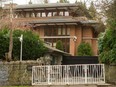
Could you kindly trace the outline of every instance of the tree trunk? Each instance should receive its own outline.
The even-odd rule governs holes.
[[[9,48],[8,57],[7,61],[11,61],[12,60],[12,56],[13,44],[13,39],[12,35],[13,33],[12,28],[11,26],[10,35]]]

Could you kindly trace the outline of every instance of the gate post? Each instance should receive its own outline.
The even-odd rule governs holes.
[[[50,66],[46,67],[48,68],[48,84],[50,84]]]
[[[85,73],[84,71],[85,75],[85,83],[87,83],[87,65],[84,65],[84,69]]]
[[[103,71],[102,70],[103,75],[104,83],[106,82],[105,79],[105,64],[102,65]]]

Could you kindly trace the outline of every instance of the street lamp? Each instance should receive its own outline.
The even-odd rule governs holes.
[[[23,39],[23,35],[22,33],[20,37],[19,38],[20,43],[21,41],[20,52],[20,63],[22,60],[22,49]]]

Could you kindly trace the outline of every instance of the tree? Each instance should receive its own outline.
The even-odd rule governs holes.
[[[5,29],[1,29],[0,32],[0,49],[1,47],[0,52],[0,58],[4,60],[5,60],[6,55],[5,55],[8,51],[9,47],[8,49],[9,45],[9,32],[7,28],[3,28]]]
[[[10,26],[10,31],[9,38],[10,36],[9,40],[10,38],[9,43],[9,50],[7,54],[8,58],[7,60],[10,61],[12,60],[12,55],[13,43],[12,32],[13,32],[12,28],[13,28],[12,20],[13,14],[13,3],[11,3],[9,7],[10,9],[9,15],[10,19],[9,17],[10,22],[7,20],[9,23],[10,24],[9,28]],[[1,4],[3,2],[11,1],[9,0],[0,0]],[[6,20],[2,20],[3,21],[5,22]],[[3,14],[3,10],[2,8],[2,12]],[[2,17],[3,19],[3,15],[2,13]],[[5,15],[6,15],[6,14],[5,13]],[[1,20],[0,20],[0,21],[1,21]]]
[[[69,1],[67,0],[59,0],[59,3],[69,3]]]
[[[105,12],[108,19],[107,18],[108,26],[109,27],[112,29],[115,29],[116,31],[116,0],[113,0],[111,4],[110,4],[108,8]]]
[[[63,51],[63,44],[61,40],[58,40],[56,43],[56,48]]]
[[[96,19],[96,9],[94,5],[93,1],[92,1],[89,8],[89,12],[92,17],[92,19]]]
[[[44,0],[44,3],[49,3],[49,1],[48,0]]]
[[[42,56],[44,53],[45,52],[47,51],[47,48],[44,47],[43,42],[38,38],[40,37],[31,31],[28,31],[14,30],[13,35],[13,44],[14,42],[13,47],[13,53],[12,60],[19,60],[20,56],[20,42],[18,37],[19,37],[22,33],[24,37],[23,38],[23,53],[22,57],[23,55],[23,60],[34,60]],[[6,54],[8,50],[9,40],[9,36],[10,32],[9,34],[10,31],[7,29],[4,29],[0,30],[0,44],[1,42],[0,47],[1,48],[3,49],[0,49],[0,59],[1,57],[4,61],[5,59],[5,52]]]
[[[80,56],[92,56],[93,54],[92,49],[89,43],[82,42],[78,47],[77,50],[77,55]]]
[[[107,29],[106,31],[99,36],[98,45],[99,51],[99,55],[100,61],[106,64],[112,64],[112,63],[116,64],[116,30],[111,29]]]
[[[79,17],[82,16],[80,17],[84,16],[88,18],[92,18],[88,11],[88,10],[85,3],[81,2],[74,2],[78,5],[77,6],[76,8],[68,8],[70,14],[74,17]]]
[[[107,6],[104,6],[108,8],[104,8],[105,10],[106,15],[108,19],[107,20],[107,30],[105,30],[105,32],[99,36],[98,44],[99,50],[99,55],[100,61],[106,64],[116,64],[116,15],[115,17],[116,13],[116,10],[115,12],[116,6],[116,0],[112,0],[111,2],[106,4],[105,2],[103,3]]]

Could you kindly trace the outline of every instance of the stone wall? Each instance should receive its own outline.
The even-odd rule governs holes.
[[[41,65],[41,63],[36,61],[25,61],[21,62],[0,62],[0,86],[3,85],[1,86],[6,85],[8,86],[9,85],[31,85],[32,73],[32,66],[36,66]]]
[[[105,65],[105,72],[106,78],[106,82],[113,84],[116,84],[116,65]]]

